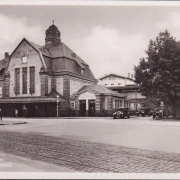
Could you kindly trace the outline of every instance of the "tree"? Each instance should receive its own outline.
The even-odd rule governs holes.
[[[168,105],[173,106],[173,109],[176,110],[176,108],[180,103],[179,99],[180,97],[180,42],[176,41],[176,40],[166,29],[164,32],[160,32],[158,36],[154,41],[152,40],[149,41],[148,49],[146,51],[147,57],[140,59],[139,65],[134,67],[135,73],[135,81],[140,84],[140,92],[144,95],[148,97],[155,102],[157,102],[157,99],[165,101],[166,107],[168,107]]]

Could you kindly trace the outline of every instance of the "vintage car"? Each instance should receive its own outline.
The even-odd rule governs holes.
[[[160,109],[156,108],[153,113],[153,119],[157,119],[155,120],[159,119],[162,119],[163,117],[163,113],[162,109]]]
[[[129,108],[123,107],[119,107],[121,108],[117,108],[116,112],[113,113],[113,117],[114,119],[119,118],[123,119],[123,118],[127,117],[128,119],[130,117]]]
[[[144,117],[145,116],[151,116],[153,114],[150,108],[146,107],[142,108],[138,111],[136,113],[137,117],[140,116]]]

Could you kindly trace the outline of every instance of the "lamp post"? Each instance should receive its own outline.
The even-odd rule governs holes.
[[[58,110],[59,100],[59,95],[56,96],[57,100],[57,120],[58,118],[59,114],[58,116],[58,112],[59,108]]]

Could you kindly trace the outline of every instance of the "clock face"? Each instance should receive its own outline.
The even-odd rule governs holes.
[[[27,63],[27,56],[23,56],[25,57],[22,57],[22,62],[23,64]]]

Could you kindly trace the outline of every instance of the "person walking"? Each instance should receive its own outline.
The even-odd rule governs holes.
[[[25,115],[27,119],[28,117],[28,109],[26,107]]]
[[[19,110],[15,109],[15,117],[18,118],[18,111]]]
[[[2,109],[0,107],[0,116],[2,122]]]

